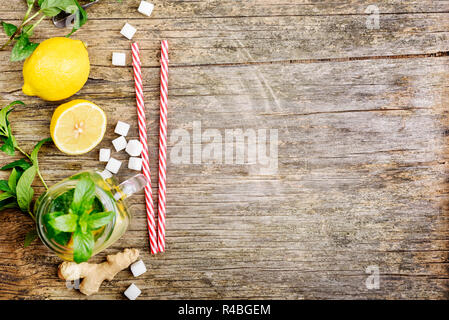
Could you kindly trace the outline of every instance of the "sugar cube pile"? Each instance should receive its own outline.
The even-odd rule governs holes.
[[[141,293],[141,291],[133,282],[126,290],[124,293],[125,296],[130,300],[135,300]]]
[[[143,274],[147,271],[146,267],[143,261],[141,260],[134,262],[131,266],[131,271],[134,277],[137,277]]]
[[[127,123],[122,121],[118,121],[114,130],[115,133],[120,136],[112,141],[112,144],[117,152],[124,150],[130,156],[128,162],[128,168],[137,171],[141,171],[143,162],[142,158],[140,157],[143,150],[143,146],[139,140],[133,139],[127,141],[125,137],[129,133],[130,125]],[[120,161],[112,157],[111,156],[111,149],[105,148],[101,148],[99,154],[99,162],[107,162],[106,168],[103,172],[99,172],[101,176],[105,179],[112,177],[112,174],[117,174],[120,169],[122,165],[122,161]]]

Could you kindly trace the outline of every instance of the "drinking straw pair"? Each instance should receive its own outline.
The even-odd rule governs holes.
[[[156,229],[154,207],[152,195],[151,180],[148,151],[146,122],[142,80],[140,53],[137,42],[132,44],[132,56],[135,84],[140,142],[143,146],[142,158],[143,162],[143,173],[148,181],[145,191],[145,195],[147,222],[149,234],[150,250],[153,255],[159,252],[165,252],[165,228],[166,206],[166,174],[167,146],[166,142],[167,138],[167,111],[168,89],[168,42],[164,39],[161,43],[161,69],[160,74],[161,78],[160,89],[160,126],[159,149],[159,181],[158,204],[158,230],[156,235]]]

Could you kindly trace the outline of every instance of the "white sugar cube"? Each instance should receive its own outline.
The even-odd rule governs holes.
[[[130,300],[135,300],[141,293],[141,291],[133,282],[126,290],[124,293],[125,296]]]
[[[130,157],[129,160],[128,164],[128,168],[132,170],[141,171],[142,165],[142,159],[140,158],[134,157]]]
[[[112,59],[112,64],[115,66],[126,66],[126,55],[125,53],[113,52]]]
[[[138,12],[139,12],[149,17],[151,14],[154,8],[154,6],[152,3],[145,1],[141,1],[140,6],[139,4]]]
[[[102,162],[107,162],[109,161],[111,152],[110,149],[100,149],[99,156],[99,161]]]
[[[125,149],[127,145],[127,141],[126,141],[125,137],[121,136],[120,137],[113,140],[112,143],[117,152],[118,152]]]
[[[134,277],[137,277],[141,275],[147,271],[146,267],[143,261],[142,260],[138,260],[140,261],[137,261],[131,265],[131,271]]]
[[[115,174],[117,174],[121,166],[122,162],[118,160],[111,157],[106,166],[106,170],[107,170]]]
[[[104,180],[108,179],[112,177],[112,173],[105,169],[104,171],[98,173],[102,176],[102,177]]]
[[[120,121],[118,121],[114,132],[122,136],[127,136],[128,132],[130,128],[130,125],[124,122]]]
[[[132,39],[137,30],[133,26],[128,23],[126,23],[123,28],[122,28],[120,33],[124,36],[130,40]]]
[[[142,144],[137,140],[130,140],[127,145],[125,151],[131,156],[135,157],[140,156],[141,153],[143,149]]]

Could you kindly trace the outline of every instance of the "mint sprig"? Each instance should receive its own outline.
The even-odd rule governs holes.
[[[31,164],[25,160],[21,159],[13,162],[0,168],[3,171],[12,169],[8,180],[0,180],[0,204],[0,211],[5,209],[14,208],[18,208],[25,213],[28,213],[34,220],[35,218],[31,208],[31,204],[34,194],[34,190],[31,186],[39,169],[36,165]],[[40,143],[49,141],[48,139],[44,139]]]
[[[45,143],[51,141],[51,138],[44,139],[37,143],[31,154],[26,153],[19,145],[13,134],[10,122],[8,118],[15,105],[25,105],[20,101],[15,101],[0,110],[0,135],[1,143],[0,150],[4,152],[8,155],[14,156],[17,150],[26,157],[7,164],[0,168],[1,171],[11,170],[8,180],[0,180],[0,211],[12,208],[18,208],[25,213],[27,213],[35,220],[34,214],[31,209],[31,205],[34,194],[34,190],[31,186],[37,174],[47,190],[47,186],[39,170],[38,155],[41,146]],[[33,231],[26,236],[25,245],[29,244],[32,240],[36,238]]]
[[[95,242],[93,234],[93,231],[105,226],[113,220],[115,213],[111,211],[103,212],[93,212],[93,203],[95,199],[95,183],[88,177],[83,177],[77,184],[74,191],[72,201],[68,212],[52,212],[47,215],[47,223],[50,227],[58,232],[67,232],[72,233],[74,261],[78,263],[85,262],[91,257]]]
[[[35,166],[32,166],[26,170],[22,175],[17,183],[16,190],[16,194],[17,202],[20,208],[24,212],[28,212],[34,219],[34,216],[30,208],[31,203],[34,193],[34,191],[31,185],[33,182],[37,171]]]
[[[16,150],[23,154],[30,162],[31,160],[31,165],[36,167],[36,172],[45,188],[48,189],[47,185],[42,176],[39,169],[38,161],[37,156],[40,149],[43,144],[52,141],[51,137],[42,140],[34,147],[33,151],[30,155],[23,150],[18,144],[13,134],[10,122],[9,121],[9,115],[13,109],[11,108],[16,105],[26,105],[21,101],[15,101],[0,110],[0,138],[4,144],[0,146],[0,150],[4,152],[9,155],[14,156]],[[25,160],[20,160],[13,162],[8,165],[1,168],[0,170],[10,169],[13,166],[21,166],[24,170],[28,169],[28,165],[27,165]]]
[[[9,37],[8,41],[1,46],[0,50],[2,50],[10,44],[15,41],[15,44],[12,50],[11,57],[11,61],[20,61],[26,58],[32,54],[38,45],[38,43],[34,43],[29,39],[32,35],[35,28],[47,17],[54,17],[63,11],[75,15],[73,30],[66,36],[70,36],[80,28],[87,22],[88,18],[86,11],[83,9],[78,0],[27,0],[27,10],[21,24],[17,26],[10,23],[2,22],[1,24],[5,33]],[[33,15],[32,12],[36,9],[37,10]]]

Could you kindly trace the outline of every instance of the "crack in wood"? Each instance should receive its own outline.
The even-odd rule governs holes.
[[[234,63],[201,64],[193,64],[185,65],[179,64],[175,65],[170,65],[170,67],[175,68],[204,67],[233,67],[242,66],[261,65],[284,64],[310,64],[314,63],[345,62],[356,61],[379,60],[387,60],[410,59],[437,58],[449,56],[449,51],[439,51],[432,53],[413,54],[409,54],[378,56],[368,56],[352,57],[330,58],[304,59],[283,60],[273,61],[261,61]],[[157,66],[147,66],[143,68],[146,68],[150,69],[155,68],[160,68]]]

